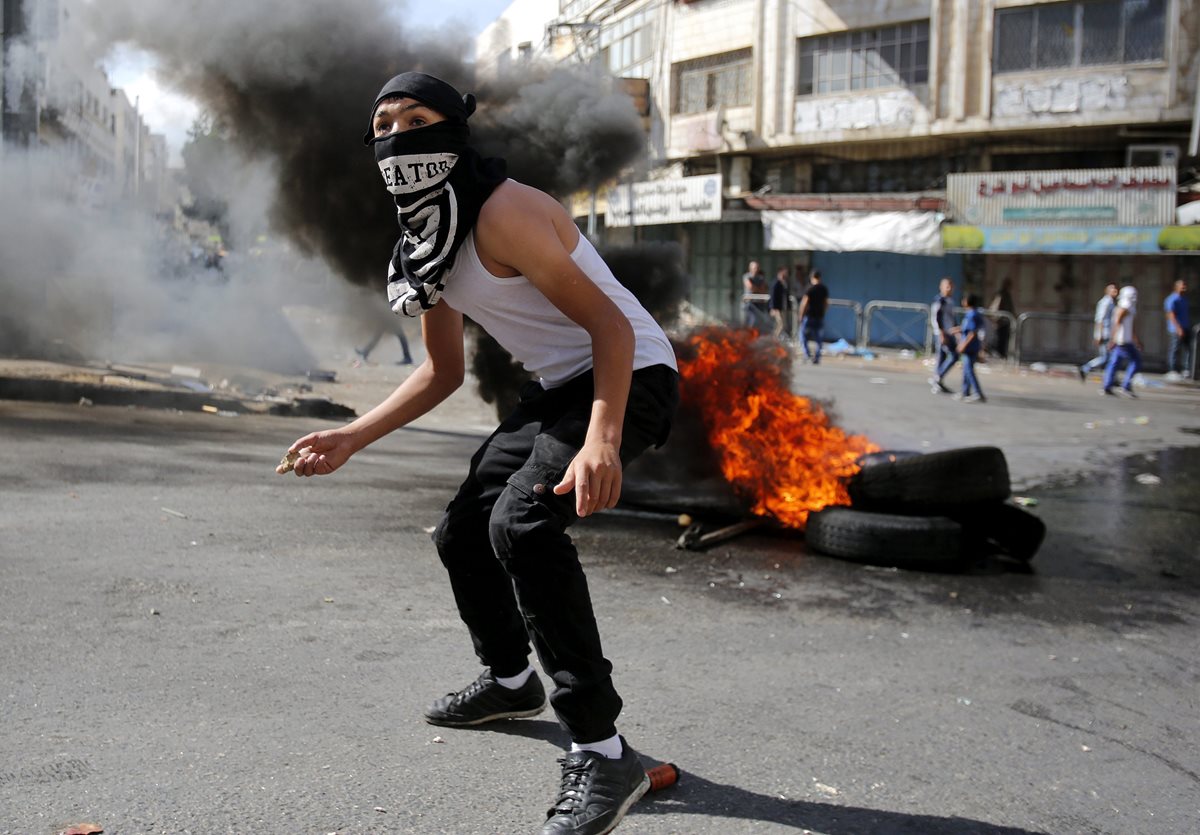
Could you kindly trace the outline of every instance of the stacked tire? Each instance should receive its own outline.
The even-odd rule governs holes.
[[[852,506],[832,506],[810,514],[805,535],[810,548],[826,554],[871,564],[925,570],[959,570],[980,556],[999,555],[1026,563],[1034,557],[1045,536],[1044,522],[1010,500],[1011,486],[1004,452],[993,446],[960,448],[926,454],[904,451],[872,453],[858,460],[861,468],[847,483]]]

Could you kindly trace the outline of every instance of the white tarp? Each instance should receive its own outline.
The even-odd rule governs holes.
[[[938,256],[943,254],[941,231],[943,214],[936,212],[900,211],[890,212],[806,210],[761,211],[766,247],[771,250],[805,250],[822,252],[873,251]]]

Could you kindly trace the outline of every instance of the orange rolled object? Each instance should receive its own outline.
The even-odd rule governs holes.
[[[680,774],[678,767],[672,763],[664,763],[647,770],[647,774],[650,779],[650,791],[657,791],[673,785],[678,781]]]

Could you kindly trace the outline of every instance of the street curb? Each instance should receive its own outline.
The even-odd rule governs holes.
[[[266,414],[291,417],[310,417],[331,419],[352,418],[357,416],[353,409],[322,398],[304,398],[284,403],[267,404],[255,402],[252,406],[241,400],[213,394],[185,391],[130,389],[96,384],[33,378],[0,377],[0,399],[62,403],[79,403],[83,400],[95,405],[118,406],[132,406],[183,411],[210,411],[215,410],[240,414]]]

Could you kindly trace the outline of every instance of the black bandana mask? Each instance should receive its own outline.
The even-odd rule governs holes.
[[[395,199],[402,234],[395,247],[388,274],[388,300],[393,311],[411,317],[418,317],[437,303],[456,253],[477,220],[481,207],[497,185],[506,179],[504,160],[482,158],[470,145],[465,115],[371,140],[386,187]],[[402,95],[425,101],[406,89],[393,90],[394,83],[384,89],[388,95]],[[468,114],[473,109],[474,97],[467,97]]]

